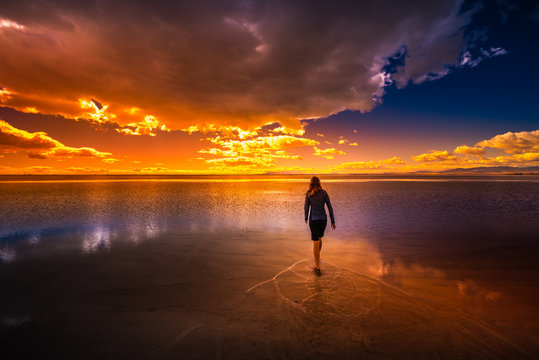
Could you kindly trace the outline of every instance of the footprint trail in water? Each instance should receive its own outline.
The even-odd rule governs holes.
[[[250,358],[277,359],[346,359],[357,358],[380,359],[396,358],[401,359],[525,359],[534,357],[524,352],[480,322],[459,311],[411,295],[392,286],[331,263],[324,262],[322,276],[313,275],[309,260],[300,260],[276,273],[272,278],[248,288],[243,299],[222,323],[215,323],[192,330],[175,348],[175,354],[201,354],[205,356],[234,359]],[[204,344],[202,349],[197,344]]]
[[[385,358],[392,356],[418,358],[529,358],[526,354],[483,324],[458,311],[411,295],[392,286],[328,262],[324,262],[322,276],[314,276],[308,260],[300,260],[276,274],[273,278],[255,285],[246,291],[247,296],[238,317],[259,325],[250,328],[250,334],[259,338],[271,339],[286,349],[285,353],[292,358],[315,358],[327,356],[347,358],[363,354],[371,358]]]

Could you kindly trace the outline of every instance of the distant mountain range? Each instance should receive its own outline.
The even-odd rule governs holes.
[[[348,176],[361,176],[377,178],[390,177],[394,177],[399,178],[411,176],[441,176],[445,175],[449,176],[484,175],[539,175],[539,166],[527,167],[496,166],[492,167],[488,167],[484,167],[462,168],[458,168],[440,171],[433,171],[425,170],[405,173],[401,172],[371,173],[367,172],[363,173],[339,174],[333,174],[331,175]],[[295,173],[287,171],[288,172],[269,172],[263,174],[265,175],[283,175],[304,176],[309,174]]]
[[[458,168],[436,172],[432,171],[423,171],[413,172],[416,174],[430,174],[434,173],[441,174],[514,174],[539,175],[539,166],[529,167],[521,167],[499,166],[494,167],[484,167],[462,168]]]

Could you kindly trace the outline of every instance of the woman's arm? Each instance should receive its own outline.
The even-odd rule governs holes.
[[[326,205],[327,205],[330,216],[332,226],[334,229],[335,220],[333,211],[332,206],[330,201],[329,196],[326,191],[325,201]]]
[[[307,193],[306,195],[304,208],[305,222],[309,221],[308,220],[309,211],[310,203],[310,198]]]

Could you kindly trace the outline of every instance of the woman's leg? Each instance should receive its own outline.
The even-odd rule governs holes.
[[[313,251],[315,263],[315,267],[316,269],[320,269],[320,255],[321,241],[319,240],[315,241],[313,241]]]
[[[319,240],[320,244],[319,247],[319,251],[321,251],[322,247],[322,237],[320,237]]]

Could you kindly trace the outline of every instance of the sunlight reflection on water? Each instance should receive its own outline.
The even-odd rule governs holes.
[[[5,182],[1,184],[2,200],[0,210],[4,216],[0,219],[0,244],[15,245],[22,240],[37,245],[44,236],[52,242],[56,234],[67,233],[81,234],[81,246],[86,252],[110,246],[110,242],[128,233],[134,243],[174,230],[194,232],[252,229],[273,232],[283,232],[304,229],[303,210],[305,179],[278,179],[205,180],[179,179],[172,181],[136,180],[120,181],[35,182],[31,183]],[[339,240],[355,241],[360,237],[384,246],[390,242],[398,245],[405,240],[412,244],[424,244],[427,240],[438,247],[459,245],[473,237],[504,239],[530,235],[537,229],[538,201],[537,185],[532,182],[461,182],[405,181],[393,182],[358,179],[325,179],[335,210]],[[3,259],[14,259],[6,254]],[[442,243],[451,240],[449,244]]]

